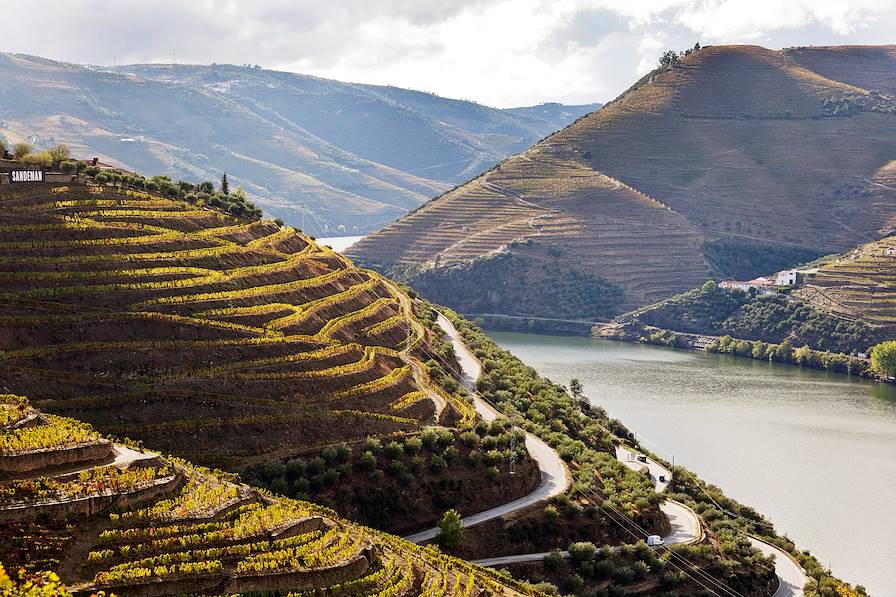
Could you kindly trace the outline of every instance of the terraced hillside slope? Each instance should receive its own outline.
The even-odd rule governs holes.
[[[115,68],[88,67],[17,54],[0,54],[0,136],[12,143],[26,140],[39,146],[66,143],[80,155],[96,155],[132,171],[155,172],[196,182],[220,179],[224,170],[272,216],[300,226],[320,236],[335,236],[339,226],[364,232],[378,229],[441,192],[487,168],[599,106],[595,105],[527,110],[517,113],[404,89],[353,84],[290,73],[226,65],[129,65]]]
[[[796,291],[797,295],[819,308],[850,319],[857,319],[887,330],[890,337],[896,336],[896,237],[891,236],[880,240],[862,245],[819,268],[818,275]],[[896,185],[896,176],[892,182]]]
[[[189,202],[111,186],[33,184],[0,186],[0,388],[28,395],[46,411],[87,420],[103,432],[140,439],[164,451],[192,458],[198,463],[236,470],[244,465],[372,435],[406,434],[436,422],[463,427],[471,425],[476,415],[467,401],[431,382],[428,369],[420,363],[432,350],[429,333],[417,318],[407,295],[377,274],[354,267],[350,261],[293,230],[270,221],[245,221]]]
[[[307,502],[286,499],[239,483],[231,476],[105,439],[82,422],[38,413],[23,396],[0,394],[0,532],[5,539],[0,546],[0,559],[9,570],[54,571],[73,595],[91,595],[100,590],[120,595],[162,596],[184,594],[232,595],[247,594],[319,596],[335,594],[391,597],[419,595],[538,595],[528,587],[463,561],[339,519],[333,512]],[[59,590],[41,593],[59,595]]]
[[[753,277],[758,269],[775,269],[882,237],[896,226],[896,187],[888,183],[896,154],[892,141],[896,132],[896,98],[885,82],[896,77],[894,47],[773,50],[752,46],[718,46],[695,51],[673,68],[657,69],[611,103],[457,189],[448,192],[385,229],[356,243],[348,252],[355,260],[402,277],[435,300],[474,314],[498,307],[501,313],[555,317],[601,318],[699,286],[709,277]],[[554,305],[570,298],[554,286],[572,286],[573,272],[623,292],[620,298],[555,315]],[[534,281],[544,298],[515,293],[514,280]],[[514,256],[502,272],[479,265],[503,252]],[[464,288],[437,282],[453,278],[464,279]]]

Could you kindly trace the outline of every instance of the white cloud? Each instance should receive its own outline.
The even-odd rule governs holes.
[[[189,0],[32,0],[27,8],[7,21],[2,43],[6,49],[71,61],[95,63],[169,61],[175,52],[179,62],[249,63],[351,81],[392,84],[503,106],[552,101],[585,102],[610,100],[653,66],[662,49],[690,47],[693,43],[757,43],[771,47],[852,43],[894,43],[892,23],[896,22],[896,0],[497,0]]]

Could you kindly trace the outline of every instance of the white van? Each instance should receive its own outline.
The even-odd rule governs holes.
[[[661,546],[665,544],[665,541],[660,536],[656,535],[650,535],[647,539],[647,546]]]

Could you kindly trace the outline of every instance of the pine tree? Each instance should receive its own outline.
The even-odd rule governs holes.
[[[221,182],[221,186],[220,189],[223,194],[228,195],[229,193],[229,186],[227,174],[228,173],[224,172]]]
[[[462,543],[464,535],[464,528],[459,514],[456,510],[452,509],[445,512],[442,518],[438,524],[440,531],[434,540],[441,548],[451,548],[459,546]]]

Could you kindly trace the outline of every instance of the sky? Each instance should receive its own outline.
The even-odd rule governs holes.
[[[609,101],[653,67],[663,50],[711,44],[756,44],[772,48],[806,45],[896,44],[896,0],[138,0],[32,0],[4,18],[0,49],[79,63],[120,65],[138,62],[219,63],[248,64],[354,82],[388,84],[501,107],[530,105],[551,101],[575,104]]]

